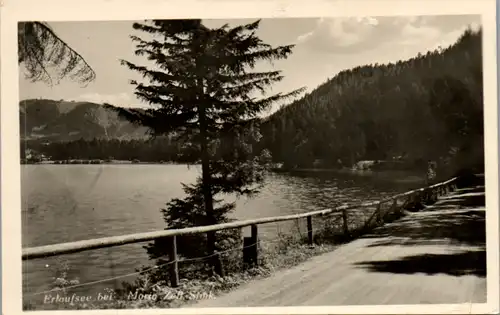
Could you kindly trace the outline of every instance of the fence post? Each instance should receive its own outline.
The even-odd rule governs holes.
[[[253,224],[251,227],[251,237],[244,237],[243,244],[243,262],[246,267],[256,266],[258,262],[258,230],[257,225]]]
[[[422,200],[422,205],[427,205],[431,204],[434,197],[433,198],[434,190],[431,188],[426,188],[428,189],[424,190]]]
[[[344,234],[347,236],[349,233],[348,224],[348,220],[347,211],[345,208],[343,211],[342,209],[343,224]]]
[[[178,287],[179,281],[178,267],[177,248],[176,236],[175,235],[173,236],[168,238],[169,242],[168,246],[169,252],[168,254],[170,263],[169,273],[170,279],[170,283],[173,288]]]
[[[415,193],[413,192],[409,194],[406,201],[405,209],[409,210],[413,206],[414,208],[415,200]]]
[[[258,226],[256,224],[252,224],[254,225],[251,225],[251,235],[252,241],[253,239],[256,244],[258,237]]]
[[[376,216],[377,224],[381,222],[382,221],[381,212],[381,204],[380,201],[377,205],[376,210]]]
[[[397,211],[397,206],[398,206],[396,197],[393,201],[393,202],[391,206],[391,212],[394,213]]]
[[[308,243],[309,245],[313,245],[313,231],[312,220],[312,216],[307,216],[307,223],[308,239]]]

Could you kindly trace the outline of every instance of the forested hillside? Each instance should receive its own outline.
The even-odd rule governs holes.
[[[468,29],[453,46],[417,56],[409,60],[383,65],[367,65],[344,71],[300,99],[276,112],[265,121],[262,127],[265,145],[272,153],[275,162],[282,162],[287,167],[331,167],[350,166],[358,160],[389,159],[398,156],[412,161],[432,159],[445,164],[483,164],[483,110],[481,32]]]
[[[48,143],[44,141],[34,140],[27,140],[22,143],[21,152],[21,159],[25,159],[31,154],[30,162],[38,162],[36,154],[42,154],[54,161],[60,161],[66,163],[72,161],[76,163],[80,160],[89,161],[93,160],[103,162],[115,160],[128,161],[155,162],[173,162],[186,163],[195,161],[192,155],[193,151],[189,144],[184,144],[179,141],[172,141],[172,137],[158,137],[151,139],[134,139],[124,140],[103,138],[90,140],[82,139],[70,141],[56,141]]]

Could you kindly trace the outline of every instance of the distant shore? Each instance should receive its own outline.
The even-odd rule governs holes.
[[[186,163],[167,161],[154,161],[150,162],[142,161],[118,160],[65,160],[61,161],[41,161],[37,162],[29,161],[21,161],[21,164],[26,165],[106,165],[127,164],[158,164],[175,165],[186,164]]]
[[[69,160],[60,160],[30,161],[22,160],[21,165],[180,165],[191,164],[188,162],[160,161],[119,160],[97,160],[99,159],[92,160],[73,159]],[[335,167],[327,168],[323,167],[319,168],[294,168],[272,167],[271,166],[270,171],[276,173],[327,173],[350,174],[354,174],[362,176],[370,176],[378,173],[403,171],[406,172],[413,172],[417,169],[407,169],[403,170],[399,169],[383,169],[379,170],[367,169],[355,169],[346,167],[340,168],[333,168]]]

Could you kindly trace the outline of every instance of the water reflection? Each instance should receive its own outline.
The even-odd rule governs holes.
[[[295,212],[303,212],[335,207],[346,203],[350,204],[355,203],[376,200],[386,196],[415,188],[423,184],[422,178],[410,173],[378,174],[359,176],[337,172],[297,172],[288,174],[273,175],[269,185],[277,185],[281,188],[276,191],[286,197],[296,210]]]

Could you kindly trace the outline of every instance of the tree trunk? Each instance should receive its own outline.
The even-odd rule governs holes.
[[[200,104],[198,107],[199,114],[200,134],[201,160],[202,166],[202,176],[203,194],[206,216],[210,225],[217,224],[214,214],[213,199],[211,188],[211,181],[210,158],[208,148],[207,128],[205,108]],[[222,265],[219,255],[216,254],[216,232],[207,232],[207,247],[209,255],[213,255],[211,259],[214,272],[219,275],[224,276]]]

